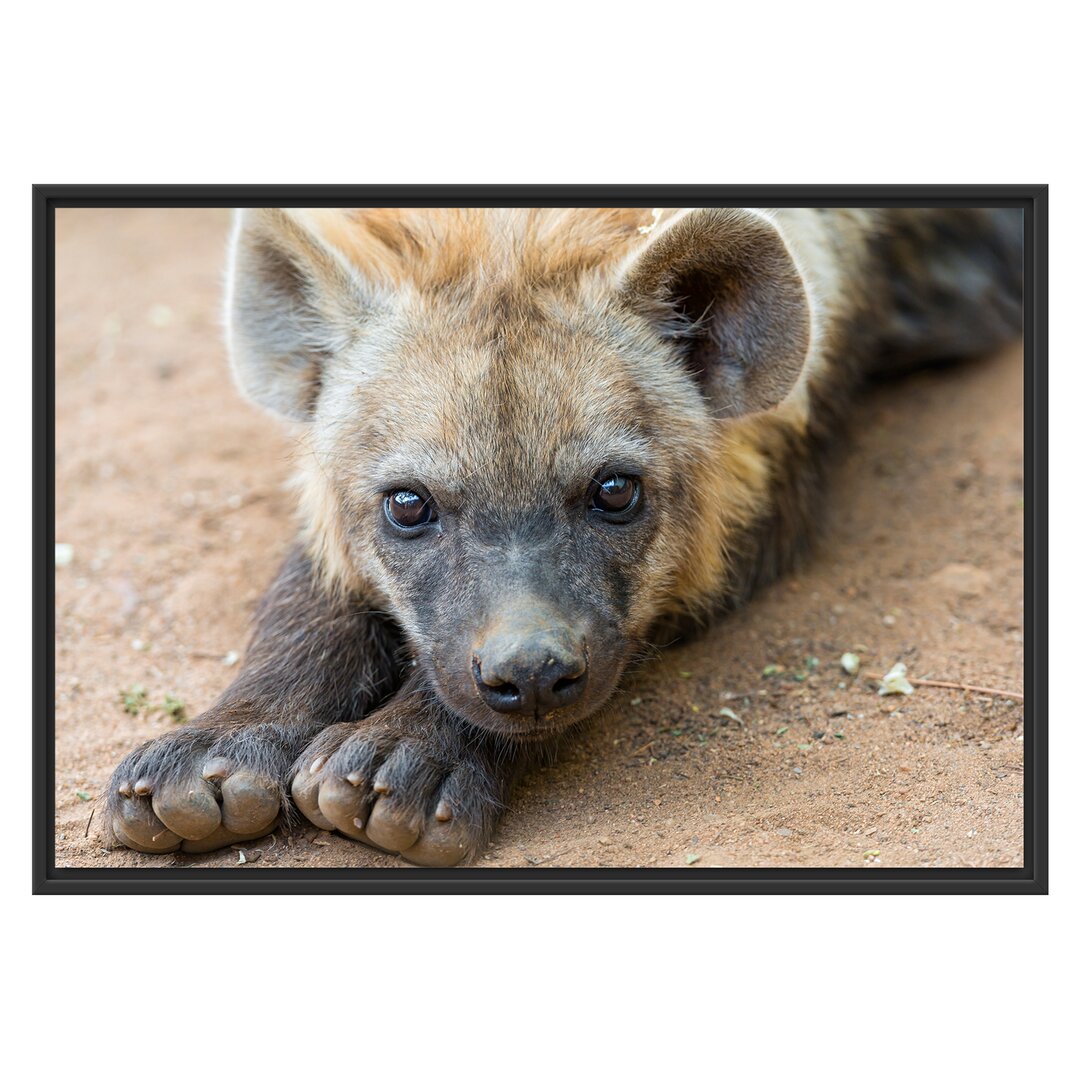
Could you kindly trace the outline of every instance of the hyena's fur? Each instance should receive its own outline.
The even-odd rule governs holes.
[[[109,789],[109,824],[120,841],[140,850],[203,850],[270,829],[296,764],[293,796],[309,820],[434,865],[466,859],[487,841],[524,752],[600,706],[631,657],[669,619],[700,618],[736,603],[795,563],[816,531],[825,466],[859,384],[871,373],[985,352],[1018,333],[1021,309],[1020,211],[902,210],[657,211],[618,210],[405,210],[253,212],[240,217],[233,247],[230,289],[231,349],[238,382],[254,400],[301,423],[301,539],[266,600],[244,668],[221,700],[188,729],[148,744],[124,760]],[[575,608],[593,651],[588,698],[558,721],[536,715],[532,743],[474,701],[457,657],[510,602],[546,612]],[[584,467],[643,460],[648,509],[636,527],[598,539],[563,522],[560,500]],[[437,547],[389,539],[376,509],[386,490],[411,480],[426,483],[458,515],[463,538]]]

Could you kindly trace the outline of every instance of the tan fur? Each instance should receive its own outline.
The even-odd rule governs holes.
[[[526,287],[577,277],[585,270],[611,263],[619,254],[644,239],[639,229],[652,220],[651,211],[635,209],[470,209],[450,208],[437,210],[383,208],[379,209],[315,210],[300,212],[304,220],[374,280],[392,289],[410,285],[425,292],[463,284],[482,289],[510,282]]]
[[[461,412],[453,388],[470,386],[491,362],[482,343],[500,334],[526,358],[530,351],[539,362],[529,366],[531,378],[548,377],[551,408],[530,431],[518,433],[523,455],[559,442],[585,416],[613,439],[610,396],[599,364],[560,351],[553,326],[540,332],[531,320],[539,306],[553,325],[582,333],[591,311],[602,325],[605,302],[624,264],[680,217],[680,211],[663,211],[656,229],[652,209],[629,210],[370,210],[305,212],[301,218],[380,286],[416,298],[401,314],[413,330],[412,352],[380,375],[369,370],[361,356],[352,360],[351,394],[390,401],[426,434],[442,429],[446,458],[424,464],[444,471],[446,485],[466,485],[477,463],[453,454],[460,441]],[[622,365],[638,388],[666,408],[665,442],[692,471],[682,479],[694,505],[651,555],[651,606],[637,615],[642,623],[678,609],[705,612],[727,589],[732,539],[763,514],[772,478],[769,449],[782,427],[798,432],[806,421],[806,385],[826,363],[831,322],[844,315],[835,282],[858,257],[857,249],[838,250],[836,235],[826,236],[809,211],[782,211],[772,214],[812,291],[813,340],[804,375],[789,399],[771,413],[723,421],[712,420],[655,359],[655,340],[644,324],[633,335],[604,343],[603,371]],[[386,585],[366,551],[350,546],[341,516],[347,510],[332,478],[342,428],[356,411],[352,395],[324,403],[308,445],[300,488],[308,547],[330,583],[348,589],[367,579]],[[864,225],[853,211],[849,237],[857,240]],[[580,351],[580,337],[568,344]],[[398,456],[408,461],[407,445]]]
[[[647,467],[647,484],[666,519],[643,559],[632,623],[635,633],[650,620],[679,611],[705,612],[738,591],[755,530],[777,510],[772,501],[801,471],[792,464],[793,447],[827,437],[831,411],[812,404],[833,399],[841,409],[874,343],[852,340],[853,327],[889,325],[891,259],[908,259],[895,270],[915,282],[940,241],[935,230],[961,229],[956,219],[935,219],[930,212],[869,210],[467,209],[294,210],[251,222],[293,259],[308,241],[309,287],[318,318],[299,317],[284,325],[285,331],[320,324],[277,365],[317,412],[305,434],[300,500],[307,546],[329,587],[343,590],[376,587],[409,629],[410,597],[398,594],[368,542],[380,499],[393,483],[423,482],[449,500],[506,500],[540,476],[562,486],[577,481],[567,471],[636,447]],[[715,253],[720,296],[758,293],[755,260],[771,267],[760,287],[781,280],[786,259],[808,314],[806,343],[795,325],[756,328],[766,336],[766,361],[750,375],[766,379],[766,407],[711,412],[658,328],[665,299],[637,295],[664,284],[666,249],[690,231],[690,261]],[[810,489],[804,485],[786,528],[805,532]],[[307,355],[333,357],[314,377],[294,366]],[[270,389],[255,385],[254,396],[279,409],[273,365]],[[768,389],[772,364],[780,367],[780,396]],[[254,288],[278,285],[273,266]],[[753,237],[774,237],[757,259]],[[884,261],[879,240],[899,237]],[[801,535],[783,539],[788,550],[802,544]],[[740,311],[720,322],[738,327]]]

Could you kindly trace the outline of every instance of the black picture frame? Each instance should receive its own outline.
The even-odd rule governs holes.
[[[370,186],[208,185],[43,185],[33,187],[33,681],[33,889],[35,893],[643,893],[920,893],[1045,894],[1048,890],[1048,652],[1047,647],[1048,185],[639,185],[547,186],[513,185]],[[629,869],[505,868],[399,869],[395,868],[265,869],[254,875],[207,868],[114,869],[56,868],[54,844],[54,598],[53,559],[55,491],[54,448],[54,213],[61,207],[229,207],[238,205],[554,206],[661,205],[820,207],[907,206],[1021,207],[1024,211],[1025,256],[1024,388],[1025,717],[1023,867],[1002,869],[776,868]]]

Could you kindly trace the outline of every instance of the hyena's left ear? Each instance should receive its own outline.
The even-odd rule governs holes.
[[[623,298],[653,321],[660,334],[676,343],[716,417],[731,417],[768,409],[782,401],[799,378],[810,346],[811,316],[804,281],[778,229],[763,213],[735,208],[689,210],[660,227],[647,246],[624,267]]]
[[[307,420],[312,417],[322,384],[326,364],[350,342],[363,315],[367,299],[358,276],[341,254],[319,234],[317,214],[279,209],[238,210],[228,261],[226,307],[228,345],[234,376],[242,391],[256,403],[292,419]]]

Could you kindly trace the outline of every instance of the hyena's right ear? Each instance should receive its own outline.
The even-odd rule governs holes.
[[[661,335],[673,341],[715,415],[726,418],[769,409],[784,399],[798,380],[811,343],[811,313],[803,278],[777,226],[763,212],[736,208],[689,209],[658,228],[647,245],[623,267],[622,291],[624,300],[649,318]]]
[[[242,391],[255,403],[292,419],[307,420],[312,417],[322,384],[325,364],[351,342],[368,301],[360,280],[343,255],[321,237],[311,217],[303,212],[278,209],[249,209],[237,211],[227,270],[226,311],[228,345],[234,376]]]

